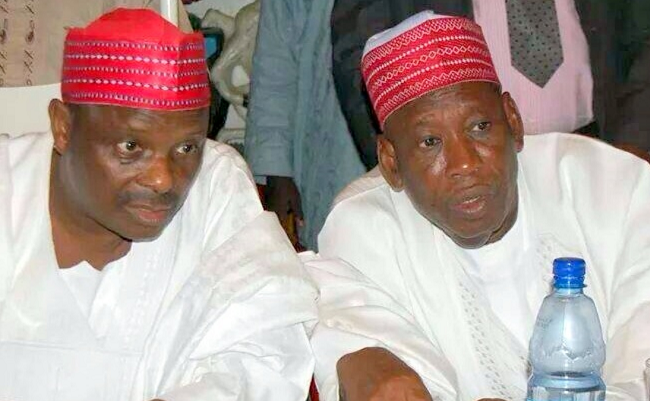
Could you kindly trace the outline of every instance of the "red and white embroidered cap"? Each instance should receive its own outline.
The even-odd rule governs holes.
[[[186,110],[207,107],[210,102],[210,92],[207,68],[204,56],[204,43],[201,33],[185,33],[150,9],[129,9],[119,8],[102,16],[84,28],[71,28],[65,40],[61,91],[63,100],[68,103],[110,105],[159,110]]]
[[[473,81],[499,82],[487,45],[479,25],[466,18],[437,15],[431,11],[424,11],[411,17],[394,27],[371,37],[366,43],[361,64],[361,71],[376,114],[382,128],[389,115],[407,103],[435,90],[458,83]]]

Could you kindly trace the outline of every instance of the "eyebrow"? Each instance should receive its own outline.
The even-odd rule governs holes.
[[[150,117],[146,114],[136,114],[138,115],[133,115],[129,117],[129,118],[125,120],[125,124],[127,128],[139,131],[145,131],[147,128],[155,123],[155,118]]]
[[[194,131],[192,132],[188,132],[188,138],[186,138],[187,140],[196,139],[207,139],[207,138],[202,132]]]
[[[418,126],[424,124],[425,124],[433,120],[432,114],[434,114],[431,109],[432,108],[428,108],[425,112],[420,114],[417,118],[413,120],[413,124],[414,126]]]

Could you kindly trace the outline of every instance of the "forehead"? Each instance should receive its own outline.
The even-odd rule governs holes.
[[[109,133],[117,131],[140,132],[177,132],[199,133],[207,129],[208,115],[208,108],[191,110],[175,111],[163,111],[114,106],[88,105],[73,105],[72,108],[76,127],[86,130],[90,129],[98,133]]]
[[[389,132],[391,126],[398,126],[413,125],[419,123],[421,119],[449,120],[459,116],[464,116],[475,113],[492,113],[501,111],[501,97],[499,88],[494,84],[486,82],[466,82],[439,89],[413,100],[394,112],[387,120],[386,127]]]

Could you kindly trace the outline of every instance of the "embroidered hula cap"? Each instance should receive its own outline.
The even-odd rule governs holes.
[[[389,115],[407,103],[435,90],[458,83],[473,81],[499,82],[491,57],[480,26],[466,18],[437,15],[431,11],[424,11],[413,16],[394,27],[371,37],[366,43],[361,64],[362,74],[376,114],[382,128]]]
[[[203,39],[200,33],[186,34],[152,10],[119,8],[102,16],[84,28],[74,28],[69,30],[65,41],[61,91],[63,100],[68,103],[111,105],[158,110],[183,110],[207,107],[210,101],[210,92],[207,69],[204,57]]]

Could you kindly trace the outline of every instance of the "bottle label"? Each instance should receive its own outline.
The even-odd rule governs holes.
[[[543,387],[537,387],[530,389],[527,401],[605,401],[605,390],[595,389],[592,391],[582,391],[578,392],[572,391],[568,391],[564,389],[551,389]]]

